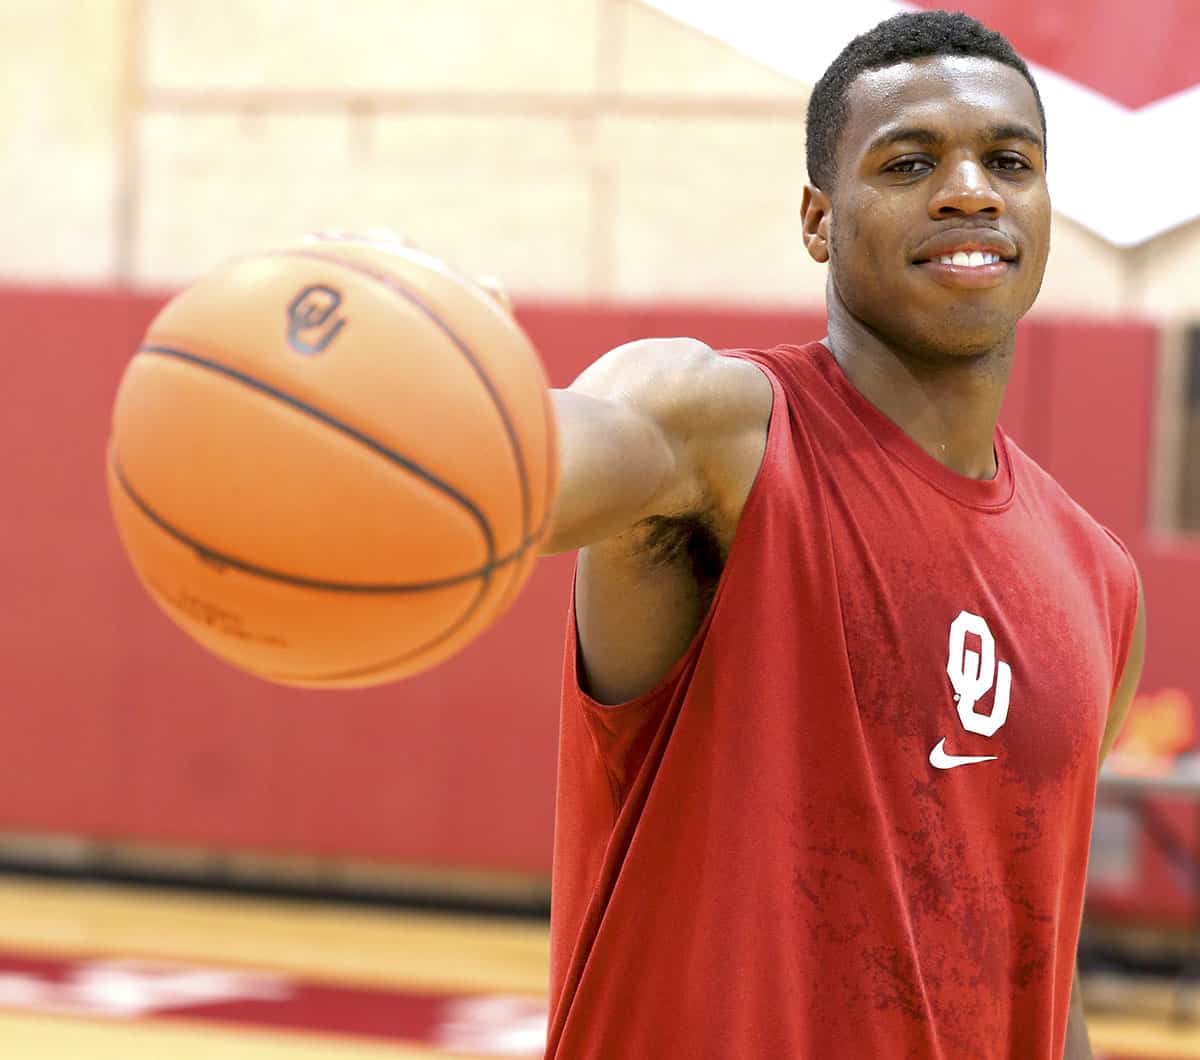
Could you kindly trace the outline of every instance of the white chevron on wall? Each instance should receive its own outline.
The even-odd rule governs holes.
[[[1195,177],[1200,171],[1200,84],[1134,111],[1039,64],[1030,63],[1047,113],[1050,187],[1055,209],[1118,247],[1132,247],[1200,216],[1200,196]],[[641,0],[644,4],[728,45],[771,69],[812,85],[850,38],[884,19],[915,7],[895,0],[839,0],[831,4],[800,0],[736,0]]]

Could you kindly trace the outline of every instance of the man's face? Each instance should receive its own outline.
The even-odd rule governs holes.
[[[857,78],[847,92],[848,118],[838,149],[836,179],[828,194],[824,248],[829,255],[832,282],[849,312],[894,348],[936,355],[978,354],[1002,344],[1037,297],[1049,248],[1050,203],[1046,184],[1042,126],[1033,90],[1018,71],[989,59],[956,56],[931,58],[866,72]],[[811,216],[805,214],[810,251],[821,257],[810,233]],[[822,198],[806,195],[807,208]]]

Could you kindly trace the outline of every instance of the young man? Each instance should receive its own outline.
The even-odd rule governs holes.
[[[1050,1060],[1091,1056],[1073,977],[1097,769],[1129,706],[1141,667],[1143,632],[1137,575],[1128,554],[997,427],[1019,320],[1038,294],[1050,241],[1045,122],[1035,83],[1007,41],[966,16],[924,12],[891,19],[849,45],[817,84],[811,99],[803,235],[812,258],[828,264],[828,336],[818,344],[719,353],[692,339],[646,340],[611,351],[555,397],[562,433],[562,495],[549,551],[580,547],[566,662],[555,856],[550,1057],[559,1060]]]

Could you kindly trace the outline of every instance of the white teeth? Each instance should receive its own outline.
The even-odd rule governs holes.
[[[943,255],[937,259],[938,263],[960,267],[979,267],[997,263],[1001,260],[999,255],[991,252],[972,251],[972,252],[959,251],[951,255]]]

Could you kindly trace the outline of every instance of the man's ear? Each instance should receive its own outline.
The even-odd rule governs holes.
[[[828,195],[812,184],[805,184],[802,201],[802,227],[804,243],[811,257],[819,263],[828,262],[830,255],[831,202]]]

